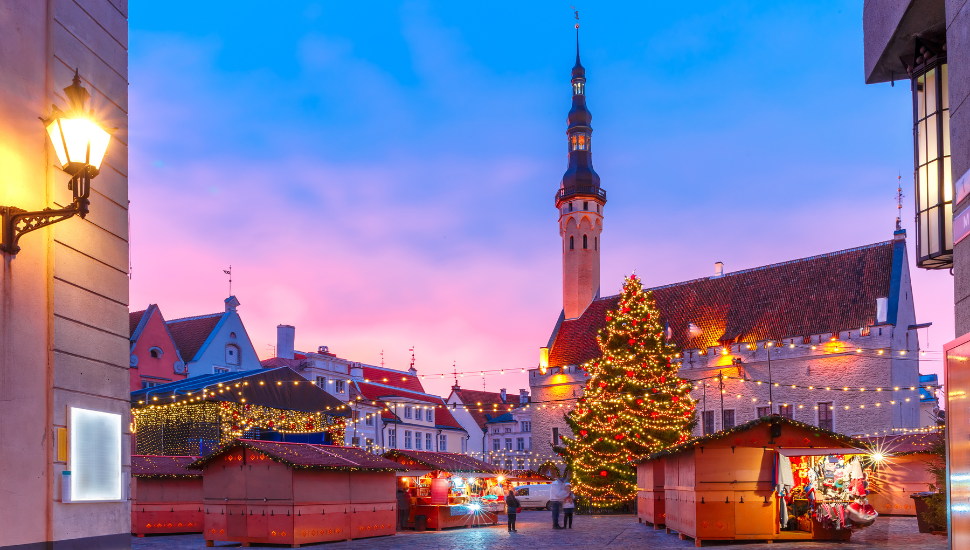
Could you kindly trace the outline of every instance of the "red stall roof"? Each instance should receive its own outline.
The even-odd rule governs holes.
[[[458,473],[501,473],[500,469],[487,463],[462,454],[442,452],[421,451],[396,449],[388,451],[383,456],[403,464],[413,470],[434,470]]]
[[[201,471],[187,469],[188,465],[198,460],[199,456],[165,456],[131,455],[131,476],[136,477],[198,477],[202,475]]]
[[[406,469],[397,463],[355,447],[347,447],[239,439],[188,465],[192,469],[199,469],[211,460],[236,451],[240,448],[260,453],[275,461],[297,468],[329,470],[401,471]],[[251,453],[250,460],[257,455]]]

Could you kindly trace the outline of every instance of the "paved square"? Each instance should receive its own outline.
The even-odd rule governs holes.
[[[408,532],[389,537],[364,539],[347,542],[313,544],[305,547],[339,550],[388,550],[392,549],[451,550],[483,549],[552,550],[599,548],[619,549],[652,549],[695,548],[692,540],[680,541],[676,535],[641,524],[632,516],[575,516],[573,530],[552,530],[549,512],[526,512],[519,515],[517,523],[518,533],[509,535],[503,523],[496,527],[459,529],[437,532]],[[739,544],[705,543],[704,547],[783,550],[878,549],[945,550],[947,540],[943,537],[917,533],[916,518],[879,518],[873,526],[854,533],[849,543],[743,543]],[[206,547],[201,535],[132,537],[132,550],[200,550]],[[217,543],[217,547],[239,547],[234,543]]]

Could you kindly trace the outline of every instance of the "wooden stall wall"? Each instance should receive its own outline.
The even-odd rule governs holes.
[[[658,530],[665,522],[665,503],[664,488],[665,478],[664,459],[660,458],[649,462],[639,464],[637,468],[638,486],[637,504],[638,520],[644,523],[651,524]]]
[[[203,497],[203,481],[200,476],[179,478],[173,477],[164,478],[132,477],[131,482],[131,532],[141,537],[147,534],[202,533],[204,514],[202,509]]]
[[[871,504],[879,514],[893,516],[915,516],[915,504],[910,495],[917,492],[928,491],[930,485],[935,483],[933,476],[927,470],[928,463],[933,460],[932,455],[925,453],[917,453],[890,458],[874,472],[870,473],[870,493],[868,497]]]

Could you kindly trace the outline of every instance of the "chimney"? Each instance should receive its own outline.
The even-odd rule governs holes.
[[[287,359],[294,359],[295,341],[295,327],[290,325],[277,325],[277,357]]]
[[[351,363],[350,368],[350,374],[353,379],[361,381],[364,380],[362,364],[355,362],[356,363]]]
[[[502,402],[505,403],[506,401],[507,396],[507,392],[505,388],[503,388],[500,390],[500,394]]]
[[[519,396],[519,403],[521,404],[525,404],[529,402],[529,393],[528,391],[524,389],[520,389]]]
[[[888,312],[888,298],[884,297],[876,298],[876,324],[883,324],[887,322]]]
[[[719,278],[723,276],[723,266],[724,266],[723,262],[717,261],[719,262],[715,262],[715,273],[713,277],[714,278]]]

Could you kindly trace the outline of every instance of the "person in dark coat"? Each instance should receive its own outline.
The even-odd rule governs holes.
[[[507,507],[508,525],[508,529],[509,533],[517,532],[516,527],[516,519],[518,508],[521,506],[514,494],[514,489],[510,488],[508,493],[505,498],[505,502]]]
[[[399,488],[397,494],[398,516],[398,527],[399,531],[403,531],[407,530],[409,520],[411,504],[410,494],[403,488]]]

